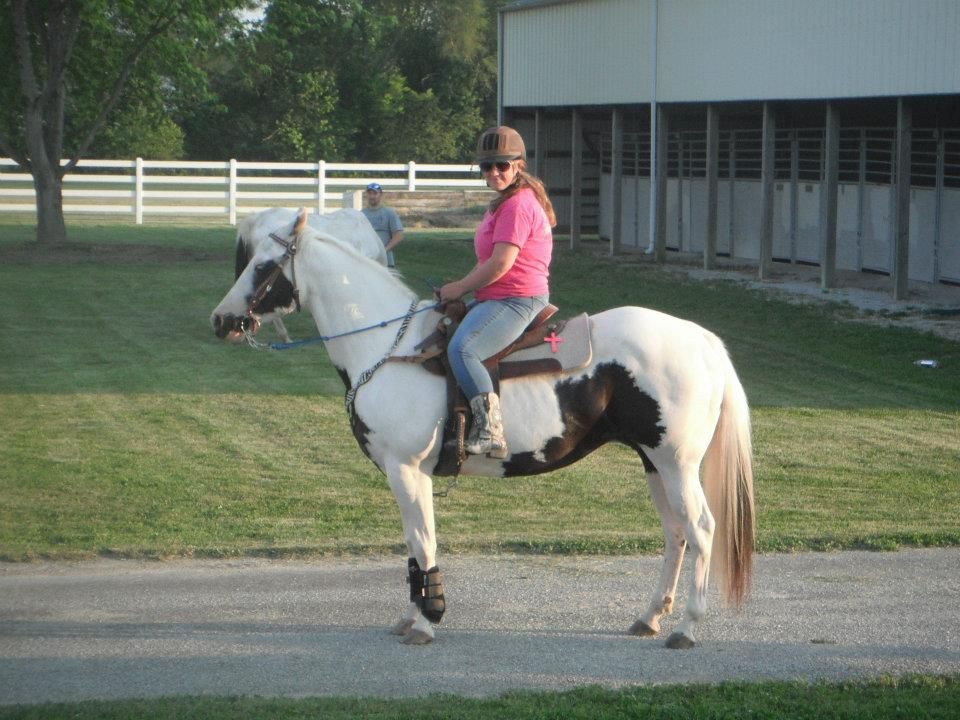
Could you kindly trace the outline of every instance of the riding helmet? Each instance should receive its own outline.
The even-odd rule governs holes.
[[[512,128],[505,126],[490,127],[482,133],[478,141],[476,161],[479,165],[481,161],[495,162],[508,161],[518,159],[524,159],[526,155],[525,146],[523,140],[518,132]]]

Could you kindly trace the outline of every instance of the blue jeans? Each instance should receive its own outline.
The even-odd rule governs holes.
[[[473,304],[448,345],[447,353],[454,375],[467,398],[471,399],[482,393],[493,393],[493,384],[489,374],[482,361],[494,355],[516,339],[536,316],[548,303],[548,294],[534,297],[520,297],[485,301]]]

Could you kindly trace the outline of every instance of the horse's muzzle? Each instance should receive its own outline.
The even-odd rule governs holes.
[[[254,317],[248,316],[239,316],[231,314],[222,315],[216,314],[212,318],[212,323],[214,331],[217,337],[228,341],[235,342],[242,338],[245,333],[256,333],[260,323]]]

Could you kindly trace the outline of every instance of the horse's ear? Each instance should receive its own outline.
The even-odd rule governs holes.
[[[293,234],[298,235],[305,227],[307,223],[307,212],[305,208],[300,208],[298,212],[297,218],[293,228]]]

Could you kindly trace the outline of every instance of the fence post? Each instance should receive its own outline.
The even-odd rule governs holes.
[[[410,161],[408,165],[408,187],[407,189],[411,192],[415,191],[416,187],[416,164],[414,161]]]
[[[318,164],[317,186],[318,190],[318,197],[317,208],[318,214],[322,215],[325,214],[326,208],[325,194],[326,192],[326,164],[325,160],[320,160]]]
[[[351,208],[357,210],[363,210],[363,190],[348,190],[343,193],[342,208]]]
[[[237,163],[236,159],[230,159],[229,164],[229,180],[228,193],[229,221],[230,225],[235,226],[237,221]]]
[[[137,157],[135,163],[135,224],[139,225],[143,223],[143,158]]]

